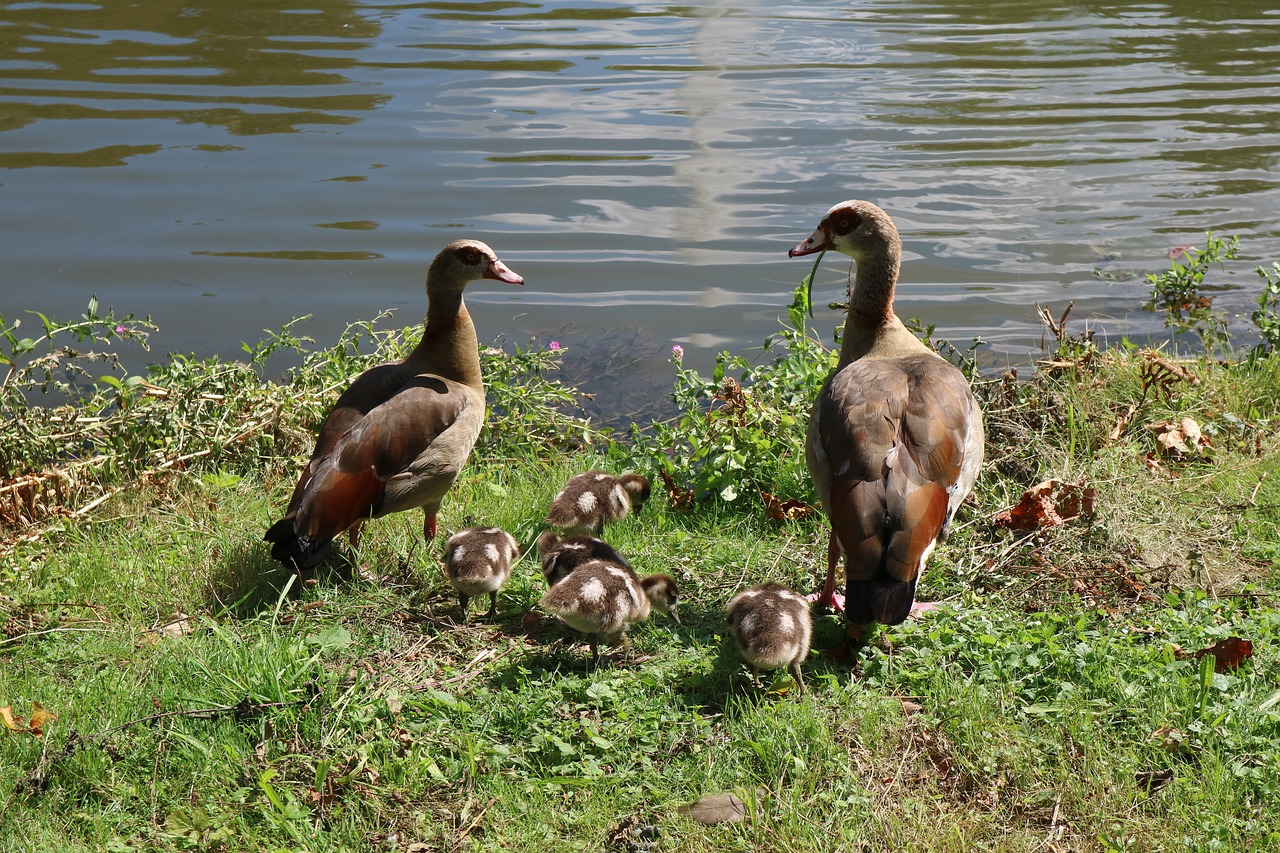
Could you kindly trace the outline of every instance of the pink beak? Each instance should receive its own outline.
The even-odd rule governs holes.
[[[807,238],[793,248],[789,250],[788,255],[791,258],[799,257],[812,254],[825,250],[828,246],[826,236],[822,228],[818,228]]]
[[[489,266],[485,272],[483,277],[517,285],[523,285],[524,281],[523,277],[517,274],[509,268],[500,260],[495,259]]]

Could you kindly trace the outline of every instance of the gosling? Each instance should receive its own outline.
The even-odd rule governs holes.
[[[579,566],[593,560],[599,560],[631,569],[630,564],[622,555],[606,542],[594,537],[582,535],[563,537],[552,531],[547,531],[539,536],[536,544],[543,575],[549,588],[554,586]]]
[[[638,513],[650,494],[651,488],[649,480],[642,475],[631,473],[617,477],[601,470],[592,470],[572,477],[552,501],[546,520],[549,525],[573,534],[599,535],[605,525],[624,519],[633,508]]]
[[[540,602],[542,608],[558,617],[570,627],[587,635],[590,645],[592,666],[599,664],[599,641],[612,646],[624,645],[626,631],[632,623],[645,621],[653,608],[667,614],[679,624],[677,585],[669,575],[656,574],[641,578],[628,567],[596,559],[579,565],[543,595]]]
[[[808,602],[799,594],[777,583],[768,582],[739,593],[728,604],[729,631],[735,645],[752,670],[756,686],[760,686],[760,671],[788,667],[799,692],[804,694],[805,688],[801,672],[801,663],[807,656],[810,648],[812,624]]]
[[[467,610],[470,597],[488,593],[490,598],[490,608],[486,615],[490,619],[496,614],[497,592],[511,575],[513,565],[519,558],[521,550],[515,538],[509,533],[497,527],[471,527],[458,532],[448,539],[443,559],[444,570],[451,586],[457,591],[464,622],[468,619]]]

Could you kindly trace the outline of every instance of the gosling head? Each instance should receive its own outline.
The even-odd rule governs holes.
[[[677,608],[679,595],[677,585],[673,578],[665,574],[654,574],[641,579],[641,587],[653,608],[670,616],[677,624],[681,624]]]
[[[629,473],[619,477],[617,482],[627,494],[633,510],[638,513],[651,494],[651,485],[649,479],[639,474]]]

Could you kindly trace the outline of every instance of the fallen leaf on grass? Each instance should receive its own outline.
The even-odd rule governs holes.
[[[693,505],[694,494],[692,490],[683,488],[677,485],[670,473],[660,468],[659,473],[666,487],[670,506],[676,509],[688,509]]]
[[[177,638],[194,633],[196,629],[190,616],[180,612],[170,617],[167,621],[158,625],[152,629],[158,636],[166,638]]]
[[[1055,478],[1044,481],[1026,490],[1017,505],[997,515],[994,522],[997,527],[1021,530],[1032,530],[1060,525],[1071,519],[1081,515],[1091,515],[1094,511],[1097,489],[1080,482],[1065,482]]]
[[[1154,792],[1168,785],[1174,779],[1174,772],[1170,769],[1156,771],[1141,771],[1135,774],[1135,781],[1149,792]]]
[[[1148,736],[1148,740],[1157,744],[1166,751],[1173,752],[1181,749],[1185,742],[1187,736],[1181,731],[1166,725],[1159,728]]]
[[[0,707],[0,721],[7,729],[16,733],[28,733],[38,737],[43,737],[43,728],[57,717],[46,709],[38,702],[32,702],[33,709],[29,721],[25,722],[14,716],[11,706]]]
[[[817,508],[795,498],[783,499],[762,489],[760,493],[764,502],[768,519],[780,521],[793,521],[811,517],[817,513]]]
[[[1200,453],[1212,447],[1208,438],[1202,434],[1199,424],[1190,417],[1183,417],[1177,420],[1164,419],[1147,425],[1147,429],[1155,433],[1157,449],[1162,455],[1177,459]]]
[[[1214,670],[1219,673],[1237,668],[1253,654],[1252,642],[1238,637],[1230,637],[1219,641],[1211,646],[1197,651],[1188,656],[1194,659],[1200,659],[1207,655],[1211,655],[1215,660]]]
[[[740,822],[746,818],[745,805],[739,797],[732,793],[719,793],[705,796],[693,803],[678,808],[678,812],[705,825]]]
[[[1117,413],[1116,422],[1109,433],[1108,438],[1109,441],[1117,441],[1123,436],[1136,412],[1136,405],[1130,404]]]

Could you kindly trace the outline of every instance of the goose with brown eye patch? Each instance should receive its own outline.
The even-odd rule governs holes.
[[[915,337],[893,312],[903,246],[889,214],[870,202],[853,200],[834,205],[811,235],[788,252],[794,258],[833,248],[857,261],[837,367],[814,401],[805,444],[807,466],[831,526],[826,582],[816,598],[819,605],[845,611],[848,645],[856,648],[872,623],[898,624],[911,613],[919,577],[937,543],[944,539],[957,506],[969,495],[982,463],[984,442],[982,415],[965,375]],[[842,556],[846,570],[843,601],[835,592],[836,570]]]
[[[524,279],[506,266],[486,244],[473,240],[456,240],[445,247],[431,263],[426,276],[427,316],[421,341],[403,361],[376,366],[358,376],[336,402],[323,423],[312,456],[303,469],[283,518],[268,529],[263,539],[272,543],[271,556],[294,569],[310,568],[322,561],[337,537],[345,531],[355,547],[363,521],[420,507],[424,513],[423,535],[429,543],[437,533],[437,511],[469,455],[485,418],[485,400],[475,328],[463,300],[463,290],[470,282],[481,278],[522,285]]]

